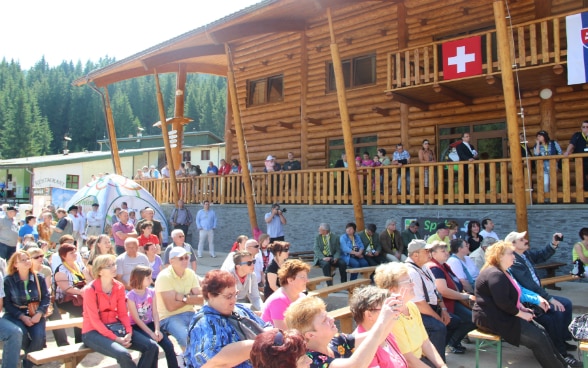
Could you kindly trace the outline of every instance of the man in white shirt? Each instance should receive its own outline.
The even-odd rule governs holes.
[[[102,228],[104,217],[99,211],[99,203],[92,203],[92,210],[86,214],[86,223],[87,221],[86,234],[88,236],[99,236],[102,232]]]
[[[484,218],[486,219],[483,219],[481,224],[483,229],[479,234],[484,238],[491,237],[495,239],[501,239],[493,230],[495,225],[494,225],[493,221],[489,218]]]
[[[78,213],[78,208],[76,205],[72,205],[68,210],[68,217],[71,219],[73,227],[73,231],[72,235],[76,241],[76,244],[80,246],[83,244],[82,234],[84,233],[84,224],[80,221],[81,217]]]

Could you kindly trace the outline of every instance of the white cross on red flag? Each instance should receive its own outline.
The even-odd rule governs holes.
[[[476,36],[447,42],[442,44],[443,68],[443,79],[446,80],[468,77],[482,74],[482,63],[481,40],[481,36]]]

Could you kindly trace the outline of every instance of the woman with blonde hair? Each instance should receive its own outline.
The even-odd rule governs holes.
[[[93,280],[92,272],[93,262],[96,257],[100,255],[107,254],[115,255],[114,247],[113,247],[109,236],[105,234],[98,235],[98,237],[93,248],[90,251],[86,267],[84,274],[87,280],[89,281]]]
[[[539,325],[533,320],[534,316],[533,311],[525,307],[520,303],[521,289],[507,270],[513,265],[515,258],[513,245],[509,242],[499,241],[486,250],[486,261],[475,283],[475,290],[476,302],[473,308],[473,320],[479,330],[498,335],[509,343],[515,346],[523,345],[531,349],[538,363],[544,368],[568,367],[568,365],[555,347],[551,339]]]

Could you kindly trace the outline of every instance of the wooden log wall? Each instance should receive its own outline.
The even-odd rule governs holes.
[[[354,136],[373,134],[378,136],[377,145],[391,153],[403,137],[408,137],[404,144],[416,163],[422,140],[429,139],[438,156],[436,131],[439,125],[502,120],[505,116],[501,89],[497,89],[496,96],[474,99],[471,105],[455,102],[430,105],[428,112],[412,107],[408,108],[406,125],[402,128],[400,103],[385,97],[388,53],[402,47],[416,47],[447,36],[494,26],[491,2],[484,0],[450,0],[446,1],[422,0],[405,3],[399,11],[407,17],[402,23],[397,20],[398,4],[369,2],[333,11],[334,28],[342,59],[372,54],[376,55],[376,84],[347,90],[348,105]],[[306,31],[250,37],[233,45],[235,70],[241,115],[244,123],[249,157],[256,172],[263,170],[265,157],[270,154],[277,157],[277,162],[284,163],[288,151],[292,151],[296,158],[306,157],[305,169],[319,169],[327,167],[329,139],[342,137],[336,93],[327,91],[327,69],[331,61],[328,25],[324,14],[317,14],[316,18],[309,21]],[[578,131],[581,120],[588,116],[588,90],[584,87],[553,87],[553,117],[558,131],[549,133],[565,147],[573,132]],[[247,107],[247,81],[283,74],[284,101]],[[524,91],[525,126],[530,143],[534,143],[535,134],[542,128],[541,100],[537,91]],[[509,3],[513,24],[534,20],[537,12],[533,1],[518,1]],[[580,6],[576,0],[553,0],[552,15],[573,11]],[[237,144],[229,145],[232,149],[227,155],[227,159],[238,157]],[[458,21],[446,11],[461,9]],[[387,110],[387,116],[373,111],[374,106]],[[406,36],[408,40],[398,40],[399,36]],[[236,139],[233,133],[226,140]]]

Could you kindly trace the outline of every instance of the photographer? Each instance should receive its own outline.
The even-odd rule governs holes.
[[[341,258],[339,236],[336,235],[330,232],[330,225],[326,223],[321,223],[318,229],[319,235],[315,238],[314,251],[314,264],[321,268],[324,276],[331,277],[331,268],[334,267],[338,268],[340,273],[341,281],[343,283],[347,281],[347,266]],[[332,281],[327,281],[328,286],[332,286]]]
[[[265,214],[265,221],[267,225],[267,233],[270,237],[270,243],[271,243],[277,240],[283,241],[285,240],[284,235],[283,225],[287,224],[286,218],[284,216],[286,209],[281,210],[278,203],[272,204],[271,212]]]

